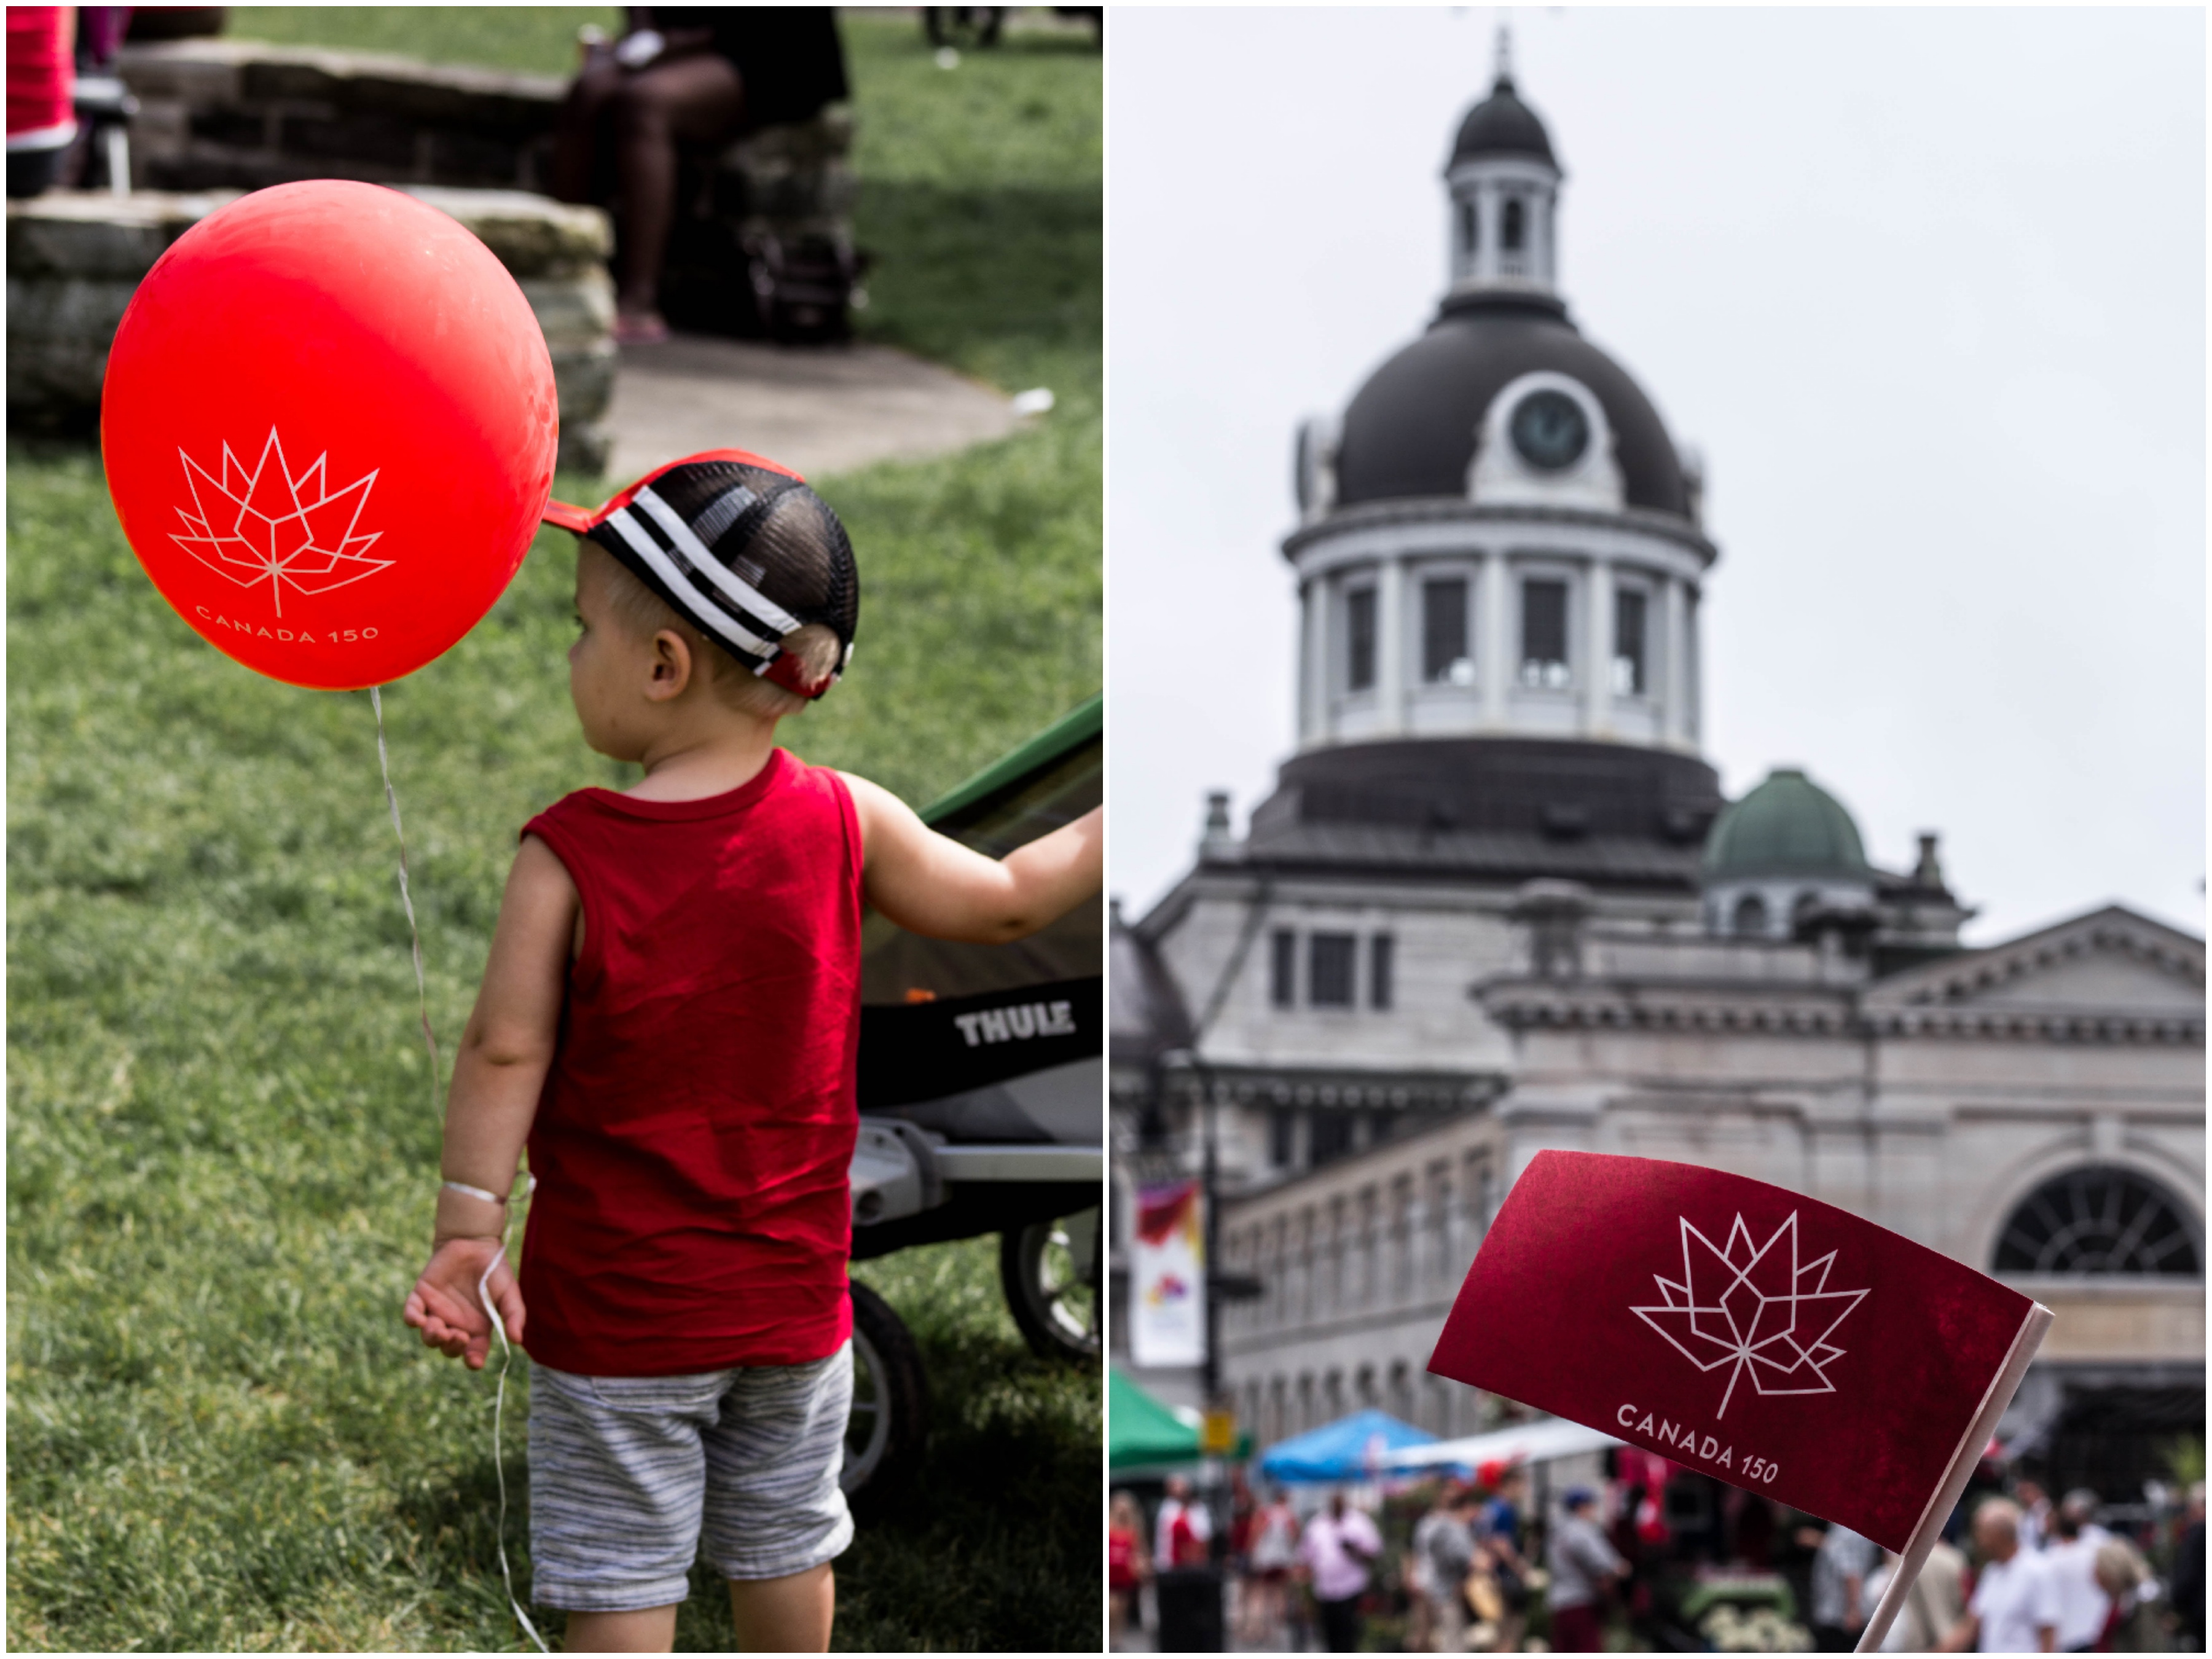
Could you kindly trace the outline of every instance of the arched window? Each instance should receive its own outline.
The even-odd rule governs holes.
[[[1735,908],[1732,923],[1733,932],[1739,935],[1749,936],[1764,935],[1767,930],[1767,911],[1763,899],[1758,894],[1747,894],[1739,900]]]
[[[1461,239],[1463,252],[1470,257],[1478,251],[1480,244],[1479,216],[1476,203],[1469,198],[1460,203]]]
[[[2043,1184],[2014,1211],[1999,1237],[1996,1271],[2033,1274],[2148,1275],[2195,1278],[2201,1273],[2199,1249],[2184,1206],[2149,1180],[2124,1169],[2090,1165],[2067,1172]]]
[[[1507,252],[1518,252],[1522,248],[1524,240],[1524,206],[1519,197],[1509,197],[1504,204],[1501,229],[1501,247]]]

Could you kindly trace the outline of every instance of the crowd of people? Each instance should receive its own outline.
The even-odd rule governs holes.
[[[1455,1483],[1443,1487],[1396,1560],[1398,1583],[1388,1582],[1385,1540],[1377,1518],[1338,1488],[1304,1519],[1279,1487],[1261,1500],[1237,1474],[1231,1486],[1229,1525],[1217,1548],[1210,1514],[1181,1476],[1169,1476],[1147,1539],[1142,1509],[1127,1491],[1115,1494],[1109,1515],[1109,1588],[1114,1645],[1131,1645],[1145,1585],[1162,1575],[1220,1563],[1227,1567],[1231,1609],[1227,1634],[1240,1648],[1358,1651],[1364,1646],[1368,1617],[1378,1591],[1405,1590],[1410,1601],[1409,1645],[1432,1651],[1520,1651],[1531,1600],[1545,1582],[1524,1553],[1527,1477],[1516,1469],[1504,1472],[1486,1488]]]
[[[2055,1504],[2035,1480],[2022,1477],[2008,1496],[1988,1491],[1973,1504],[1964,1530],[1969,1551],[1942,1539],[1935,1544],[1882,1643],[1883,1651],[2001,1652],[2139,1652],[2203,1649],[2203,1491],[2195,1486],[2176,1546],[2170,1583],[2160,1584],[2136,1541],[2097,1523],[2100,1498],[2087,1488],[2070,1491]],[[1829,1527],[1817,1547],[1813,1582],[1813,1629],[1822,1651],[1854,1648],[1900,1560],[1842,1527]]]
[[[2203,1486],[2195,1485],[2175,1547],[2169,1583],[2160,1583],[2136,1540],[2099,1525],[2100,1498],[2086,1488],[2069,1492],[2055,1504],[2033,1480],[2021,1480],[2011,1497],[1987,1497],[1972,1513],[1972,1567],[1954,1547],[1939,1542],[1907,1599],[1907,1612],[1884,1644],[1886,1650],[2114,1652],[2203,1650]]]
[[[1227,1589],[1224,1643],[1240,1649],[1359,1650],[1370,1633],[1413,1652],[1519,1652],[1534,1644],[1565,1653],[1695,1644],[1681,1593],[1703,1567],[1771,1586],[1779,1611],[1767,1615],[1778,1645],[1845,1652],[1855,1649],[1899,1564],[1899,1557],[1848,1528],[1787,1512],[1729,1488],[1709,1531],[1668,1522],[1662,1499],[1668,1470],[1645,1468],[1629,1454],[1602,1487],[1568,1486],[1548,1518],[1531,1509],[1524,1470],[1484,1468],[1474,1482],[1437,1482],[1411,1522],[1395,1498],[1380,1521],[1340,1488],[1304,1518],[1279,1488],[1261,1499],[1234,1476],[1223,1528],[1182,1479],[1170,1479],[1149,1534],[1134,1496],[1115,1493],[1109,1527],[1115,1646],[1135,1645],[1143,1586],[1161,1574],[1219,1567]],[[2204,1488],[2194,1486],[2157,1571],[2136,1539],[2099,1524],[2099,1495],[2077,1489],[2052,1500],[2033,1480],[1982,1483],[1970,1493],[1905,1595],[1882,1644],[1882,1651],[2098,1652],[2203,1651]]]

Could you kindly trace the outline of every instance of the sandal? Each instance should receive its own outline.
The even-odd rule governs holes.
[[[672,331],[664,319],[655,311],[629,313],[617,311],[613,325],[612,337],[618,345],[653,344],[666,342]]]

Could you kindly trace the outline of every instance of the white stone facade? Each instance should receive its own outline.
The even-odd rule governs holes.
[[[1262,1297],[1224,1311],[1224,1380],[1262,1443],[1373,1404],[1442,1434],[1470,1431],[1484,1410],[1473,1391],[1425,1375],[1426,1356],[1496,1204],[1536,1152],[1551,1147],[1698,1162],[1764,1180],[1849,1209],[1989,1272],[2008,1218],[2051,1177],[2084,1166],[2134,1170],[2176,1201],[2203,1264],[2204,1150],[2203,945],[2123,910],[2103,910],[2021,940],[1876,981],[1809,946],[1709,941],[1593,928],[1579,976],[1538,980],[1504,973],[1483,985],[1482,1007],[1510,1035],[1511,1087],[1489,1103],[1231,1204],[1223,1221],[1224,1263],[1261,1279]],[[2169,1277],[2005,1274],[2058,1313],[2040,1368],[2202,1376],[2205,1304],[2202,1273]]]

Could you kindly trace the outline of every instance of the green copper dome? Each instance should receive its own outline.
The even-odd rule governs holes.
[[[1703,855],[1702,875],[1707,883],[1734,878],[1765,877],[1826,877],[1863,881],[1872,878],[1856,828],[1847,809],[1798,769],[1778,768],[1762,782],[1723,811],[1709,835]]]

